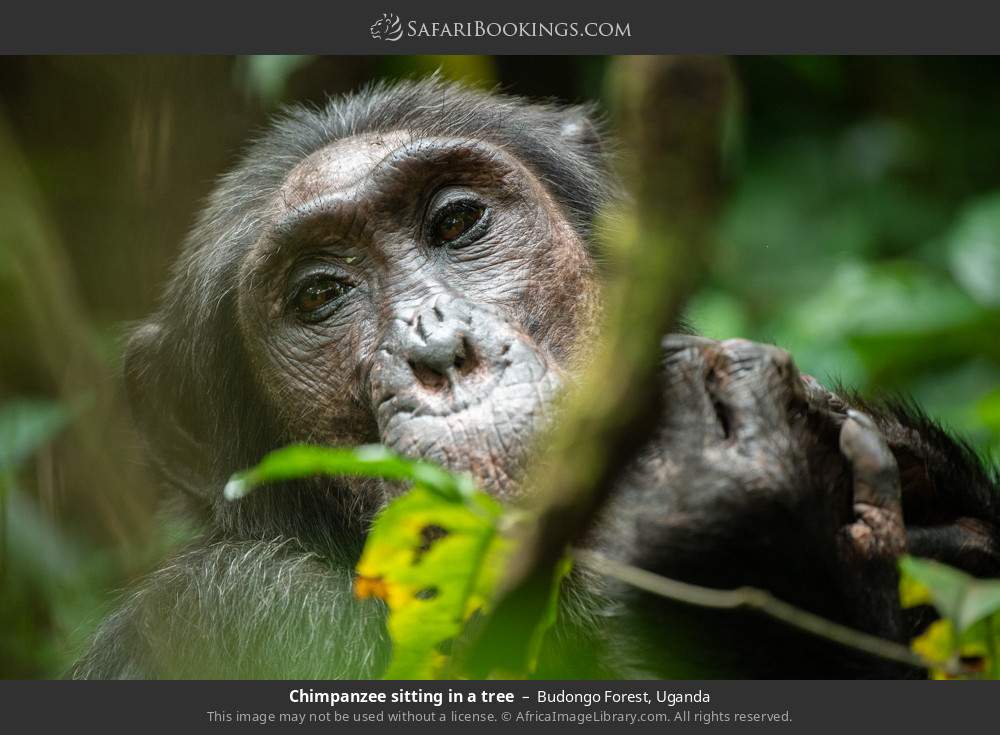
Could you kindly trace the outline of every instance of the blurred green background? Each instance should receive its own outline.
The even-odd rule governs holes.
[[[129,323],[151,312],[182,238],[215,177],[233,163],[242,143],[286,101],[321,103],[326,94],[350,90],[367,81],[433,72],[524,95],[580,101],[605,99],[608,59],[596,57],[271,57],[11,57],[0,59],[0,647],[0,677],[52,677],[63,673],[114,599],[112,593],[146,571],[188,531],[164,514],[122,402],[117,378],[122,337]],[[914,395],[930,414],[961,433],[985,456],[1000,457],[1000,58],[749,57],[733,59],[743,99],[725,143],[730,191],[718,228],[712,269],[689,308],[696,328],[711,337],[741,336],[775,343],[792,351],[802,370],[826,381],[840,380],[869,394],[892,392]]]

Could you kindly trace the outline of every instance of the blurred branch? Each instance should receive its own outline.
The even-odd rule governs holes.
[[[131,436],[130,420],[117,392],[117,375],[98,347],[99,341],[77,289],[75,279],[29,169],[0,109],[0,278],[13,287],[4,296],[5,305],[18,315],[18,333],[5,335],[5,349],[15,349],[20,339],[21,354],[29,353],[30,363],[45,376],[46,382],[65,407],[80,406],[83,399],[91,406],[70,429],[68,441],[60,447],[58,467],[40,477],[39,498],[51,513],[70,500],[89,505],[97,501],[103,524],[119,541],[144,539],[150,521],[148,483],[140,480],[141,470],[121,445],[122,438]],[[72,476],[74,489],[86,494],[76,499],[60,498],[61,476]],[[51,450],[43,450],[42,464],[52,465]]]
[[[524,671],[528,659],[524,633],[542,614],[556,567],[569,545],[586,531],[613,489],[624,467],[634,458],[656,426],[662,410],[658,376],[661,337],[676,326],[680,310],[705,269],[713,219],[722,194],[722,138],[736,96],[729,63],[720,58],[625,57],[614,62],[608,82],[625,149],[632,155],[624,161],[624,178],[633,197],[601,227],[612,274],[606,297],[608,318],[603,328],[604,337],[578,386],[569,397],[559,426],[527,484],[536,508],[506,577],[506,592],[478,638],[471,656],[472,675],[486,675],[489,667],[510,672]]]

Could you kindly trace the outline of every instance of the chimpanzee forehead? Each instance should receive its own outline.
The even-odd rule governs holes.
[[[318,150],[301,161],[287,176],[281,194],[282,201],[291,207],[298,207],[326,192],[347,189],[368,178],[376,167],[396,150],[410,141],[410,137],[405,131],[396,131],[383,134],[367,134],[340,139]]]
[[[521,191],[540,206],[557,207],[538,178],[514,156],[491,142],[475,139],[413,135],[406,131],[398,133],[356,136],[336,141],[302,160],[291,172],[265,209],[262,230],[252,249],[255,259],[266,262],[276,252],[290,245],[298,247],[317,241],[317,232],[324,243],[356,239],[361,229],[372,226],[386,216],[408,222],[419,215],[430,196],[441,187],[458,184],[490,191]]]
[[[340,139],[306,157],[289,173],[279,193],[279,203],[286,209],[296,210],[334,193],[359,189],[371,182],[382,168],[389,174],[399,174],[420,165],[433,167],[434,163],[455,165],[459,163],[484,162],[500,163],[502,158],[508,166],[515,164],[502,151],[485,141],[467,141],[463,139],[416,137],[406,131],[395,131],[382,134],[366,134]]]

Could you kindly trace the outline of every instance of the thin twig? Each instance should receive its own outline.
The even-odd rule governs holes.
[[[637,567],[621,563],[595,552],[575,548],[572,553],[575,559],[594,571],[655,595],[696,606],[719,609],[749,609],[816,636],[877,657],[922,669],[940,669],[951,675],[969,675],[969,671],[958,665],[930,662],[903,645],[845,626],[789,604],[758,588],[742,587],[731,589],[718,589],[700,586],[664,577]]]

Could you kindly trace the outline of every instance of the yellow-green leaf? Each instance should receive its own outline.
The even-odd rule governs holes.
[[[439,673],[446,660],[443,653],[460,632],[468,616],[478,608],[486,605],[493,589],[485,570],[501,567],[508,546],[497,530],[502,506],[483,492],[458,500],[448,499],[419,484],[409,492],[392,501],[376,518],[357,569],[356,594],[360,597],[378,596],[385,600],[390,610],[388,625],[393,647],[392,657],[386,677],[405,679],[433,677]]]

